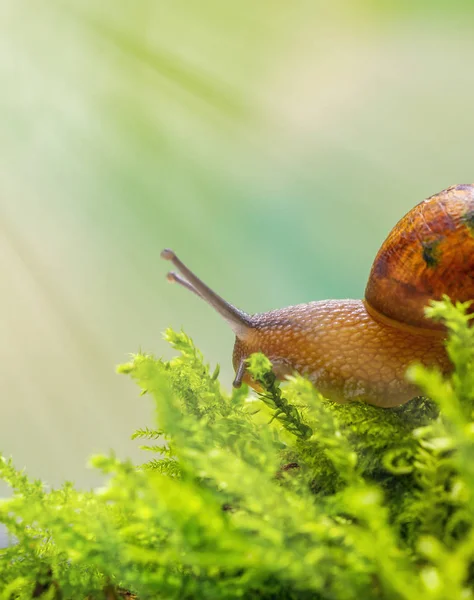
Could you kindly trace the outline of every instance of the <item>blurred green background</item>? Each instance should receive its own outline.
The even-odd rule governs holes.
[[[414,204],[449,185],[474,181],[474,14],[472,2],[281,1],[81,0],[3,0],[0,6],[0,315],[1,398],[0,449],[32,474],[56,485],[67,478],[85,486],[96,485],[99,478],[85,467],[89,454],[114,448],[120,456],[138,457],[137,445],[128,438],[134,428],[151,423],[152,407],[126,378],[115,375],[115,365],[140,348],[167,357],[173,355],[160,336],[165,327],[185,328],[212,363],[221,362],[223,384],[230,388],[233,336],[223,321],[195,297],[165,280],[168,265],[158,259],[161,248],[171,246],[206,282],[239,307],[252,312],[328,297],[362,297],[373,257],[390,228]]]

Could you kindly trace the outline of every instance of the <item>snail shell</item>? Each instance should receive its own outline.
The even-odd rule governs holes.
[[[377,313],[402,324],[438,330],[442,325],[426,318],[423,311],[431,299],[439,300],[444,295],[448,295],[452,301],[465,301],[474,299],[474,184],[463,184],[453,186],[428,198],[416,206],[402,218],[392,230],[378,252],[371,270],[365,294],[366,302]]]

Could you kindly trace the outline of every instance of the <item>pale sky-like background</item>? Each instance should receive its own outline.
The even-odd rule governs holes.
[[[233,336],[223,321],[195,297],[164,280],[168,265],[158,259],[162,247],[171,246],[211,287],[250,313],[316,299],[362,296],[370,267],[379,245],[395,222],[418,201],[452,184],[474,182],[474,11],[472,2],[283,1],[279,0],[227,2],[217,0],[181,1],[3,0],[0,7],[0,398],[0,450],[35,477],[56,485],[69,478],[88,488],[101,480],[85,466],[91,453],[114,451],[139,461],[138,444],[129,438],[135,428],[152,425],[153,407],[126,378],[115,374],[115,366],[140,348],[169,358],[173,355],[160,336],[165,327],[185,328],[212,364],[221,363],[223,385],[230,389]]]

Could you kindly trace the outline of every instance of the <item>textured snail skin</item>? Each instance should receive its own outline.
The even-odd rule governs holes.
[[[233,362],[236,369],[242,359],[257,351],[263,352],[272,361],[276,375],[280,378],[295,372],[308,376],[322,394],[338,403],[357,400],[384,407],[396,406],[405,402],[419,394],[416,387],[405,381],[406,368],[415,361],[430,366],[437,366],[444,372],[449,371],[450,365],[445,352],[443,332],[411,328],[396,327],[375,319],[362,300],[328,300],[293,306],[252,316],[252,328],[245,340],[237,337],[234,349]],[[243,380],[256,388],[247,373]]]

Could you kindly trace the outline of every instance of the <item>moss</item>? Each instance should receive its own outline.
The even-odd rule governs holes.
[[[0,578],[2,598],[111,598],[122,597],[191,599],[196,598],[366,599],[471,598],[474,586],[474,332],[469,327],[468,305],[453,306],[447,299],[430,307],[430,316],[445,321],[450,333],[447,349],[455,368],[450,378],[415,365],[408,375],[431,400],[418,398],[402,407],[387,410],[360,404],[337,405],[322,398],[307,380],[296,376],[280,388],[271,373],[271,364],[259,354],[251,358],[250,369],[267,391],[257,397],[244,386],[228,395],[219,386],[218,370],[212,372],[186,334],[167,331],[166,338],[180,353],[169,363],[141,353],[118,369],[134,379],[143,393],[154,399],[158,429],[148,427],[135,432],[134,437],[149,440],[144,447],[151,459],[138,467],[113,456],[95,456],[90,462],[108,478],[103,490],[84,494],[68,482],[60,490],[46,491],[41,482],[32,482],[7,459],[0,462],[0,475],[13,487],[14,495],[0,505],[0,518],[19,542],[1,551]]]

